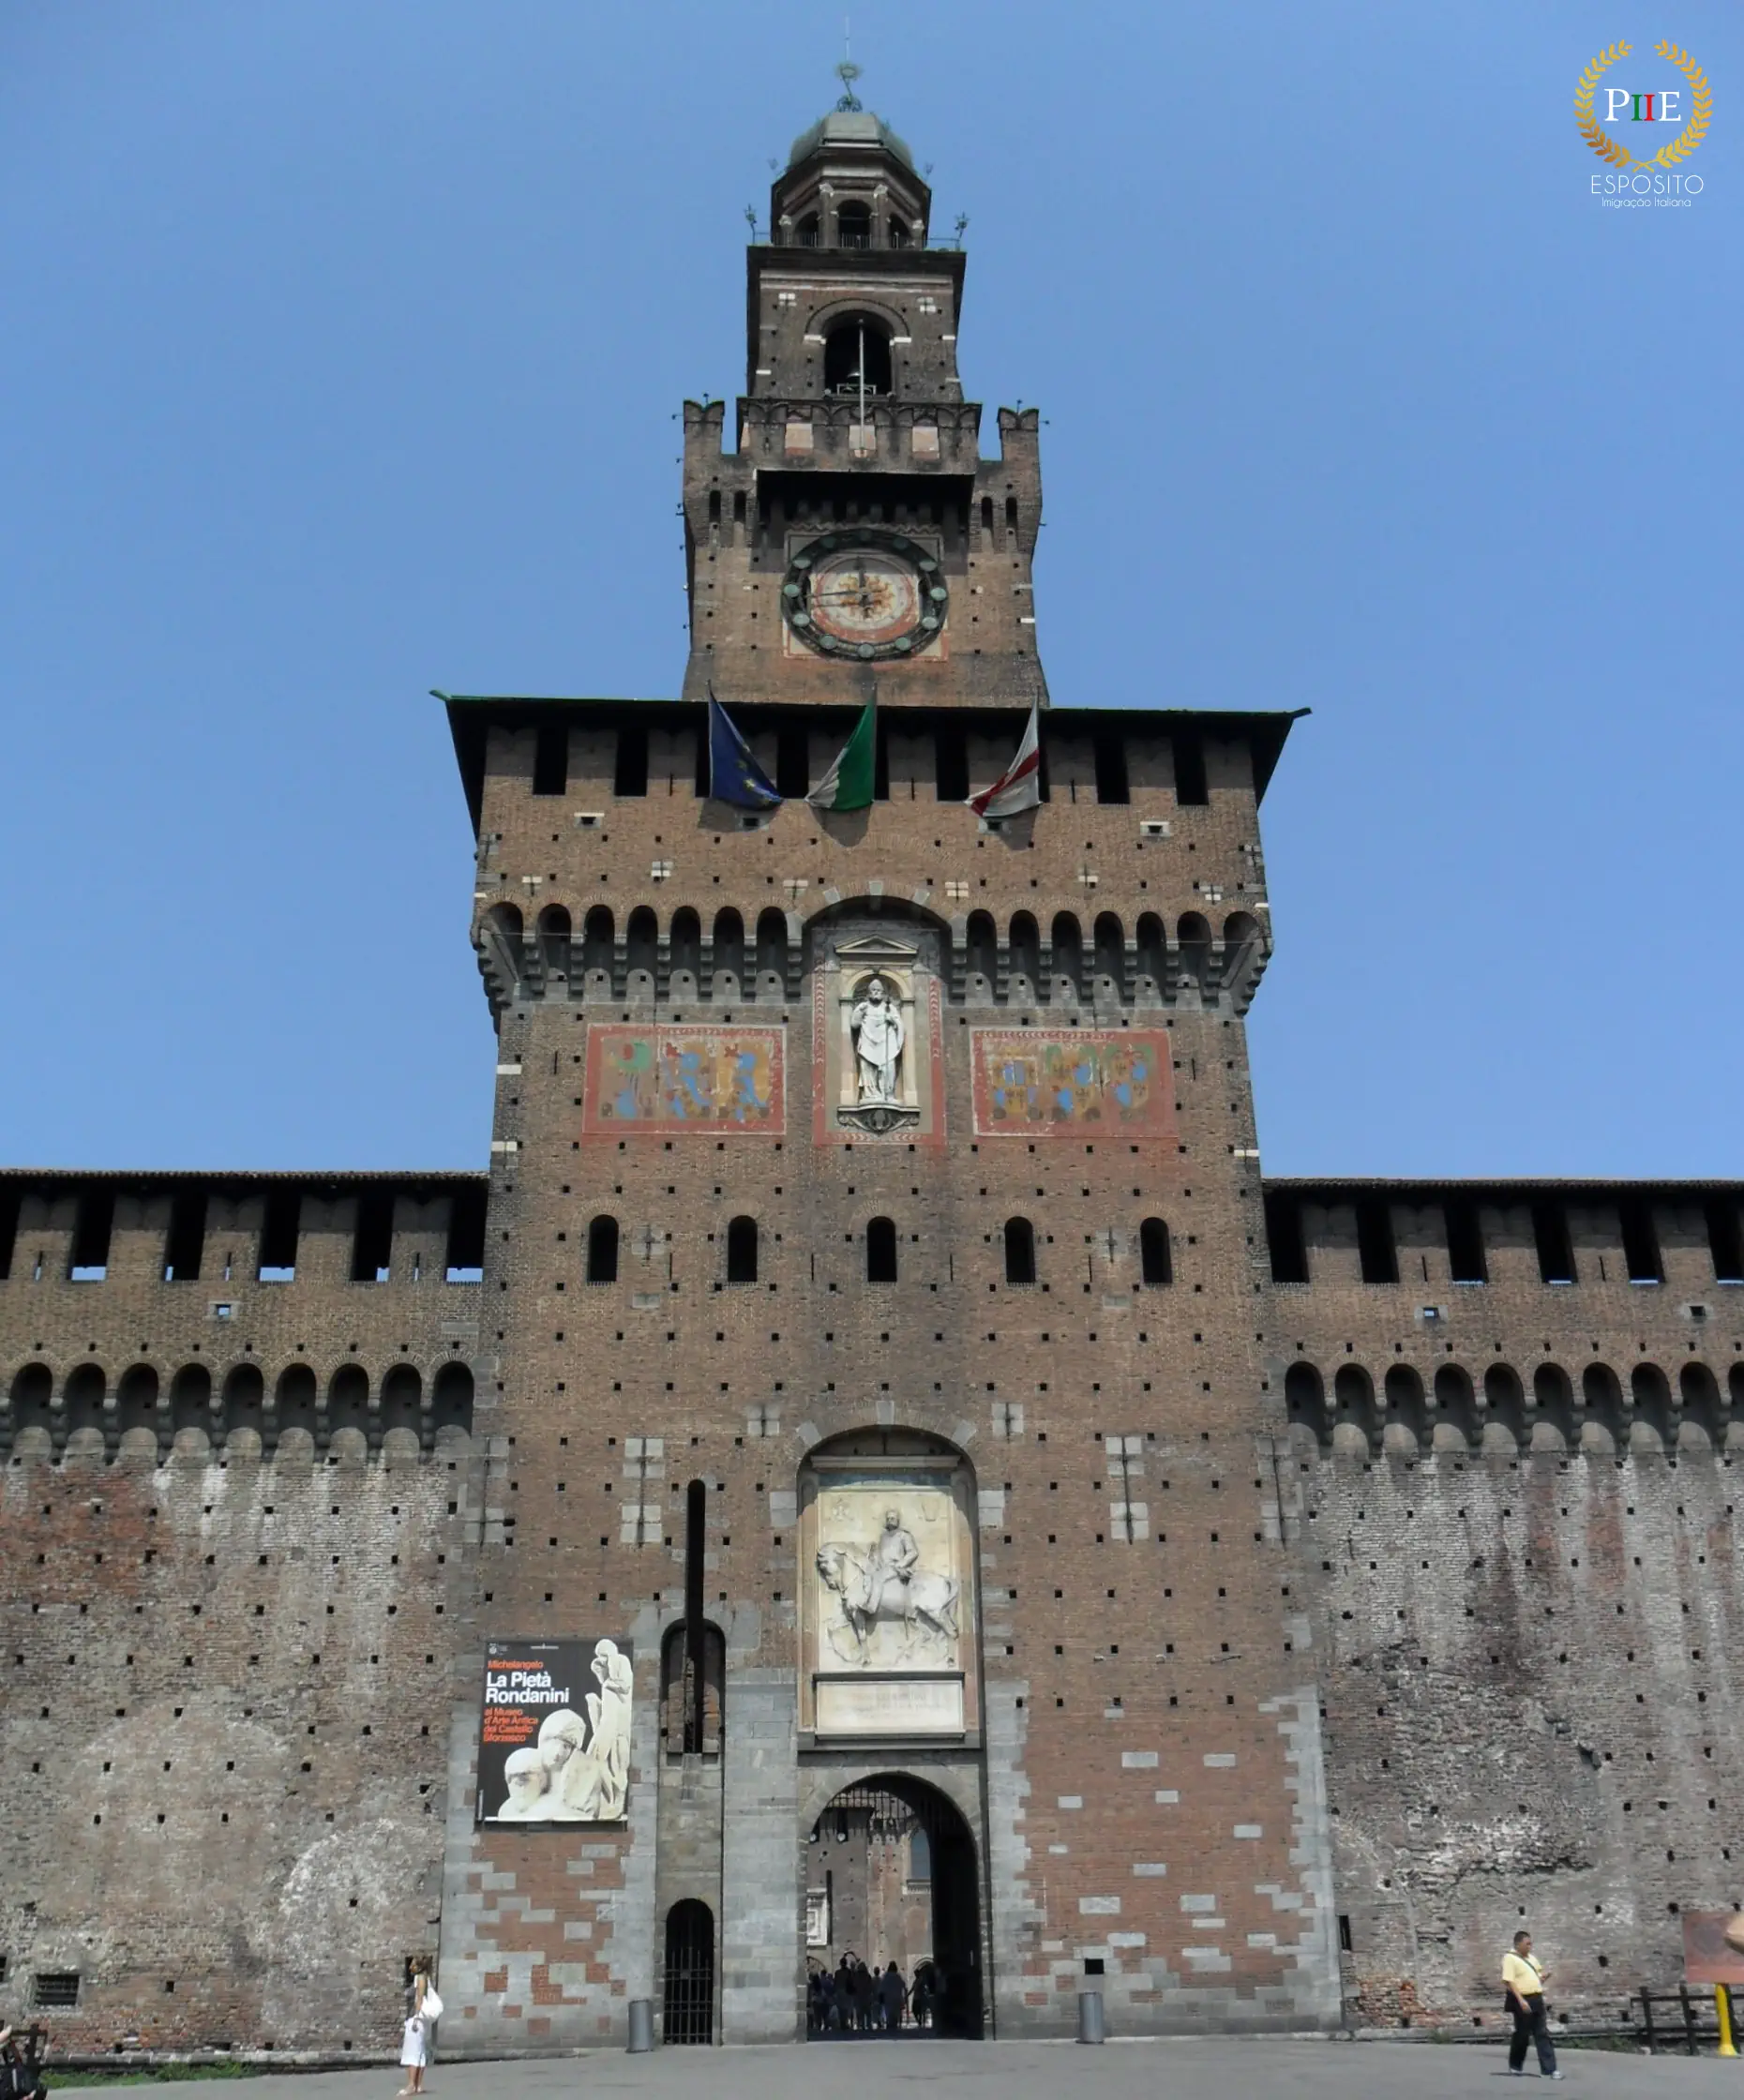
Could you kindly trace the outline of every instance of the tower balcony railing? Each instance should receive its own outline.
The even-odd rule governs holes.
[[[753,219],[751,223],[751,245],[797,248],[835,252],[864,252],[869,250],[895,253],[929,251],[960,251],[964,245],[962,237],[890,240],[880,240],[875,235],[849,234],[834,240],[825,240],[820,232],[758,226]]]

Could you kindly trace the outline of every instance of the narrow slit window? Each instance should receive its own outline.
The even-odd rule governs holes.
[[[600,1214],[591,1221],[588,1231],[586,1282],[595,1284],[613,1283],[618,1280],[619,1229],[617,1219],[608,1214]]]
[[[351,1280],[354,1282],[376,1282],[388,1281],[391,1259],[394,1200],[391,1192],[371,1192],[359,1198],[353,1240]]]
[[[164,1281],[177,1282],[200,1280],[206,1226],[207,1192],[203,1188],[182,1188],[173,1193],[165,1249]]]
[[[1116,733],[1105,732],[1097,736],[1094,745],[1095,784],[1098,803],[1125,804],[1131,801],[1125,741]]]
[[[71,1282],[103,1281],[107,1276],[113,1222],[114,1196],[112,1189],[94,1188],[83,1191],[78,1200],[68,1272]]]
[[[1578,1280],[1566,1211],[1562,1204],[1546,1202],[1532,1207],[1533,1228],[1541,1280],[1544,1284],[1571,1284]]]
[[[482,1183],[459,1192],[451,1198],[444,1268],[444,1281],[450,1284],[482,1282],[486,1224],[486,1191]]]
[[[614,779],[614,795],[623,799],[646,798],[648,791],[649,765],[648,733],[645,728],[627,724],[618,733]]]
[[[1279,1192],[1269,1192],[1265,1198],[1265,1219],[1272,1282],[1282,1283],[1305,1283],[1310,1281],[1308,1257],[1300,1204],[1292,1196]]]
[[[1621,1235],[1627,1271],[1631,1282],[1640,1284],[1658,1284],[1663,1282],[1663,1268],[1658,1235],[1650,1205],[1643,1201],[1625,1201],[1620,1209]]]
[[[1739,1210],[1736,1201],[1717,1200],[1707,1207],[1706,1222],[1715,1282],[1744,1282],[1744,1235],[1740,1232]],[[4,1259],[6,1251],[4,1220],[0,1218],[0,1260]]]
[[[736,1284],[756,1283],[759,1279],[759,1229],[755,1220],[746,1215],[731,1219],[727,1235],[727,1282]]]
[[[1176,801],[1180,807],[1209,804],[1209,788],[1203,743],[1197,732],[1184,730],[1177,733],[1173,739],[1176,783]]]
[[[566,724],[561,723],[542,724],[536,733],[533,785],[533,791],[535,796],[552,797],[564,795],[567,786],[568,735]]]
[[[259,1248],[257,1280],[263,1283],[293,1282],[295,1275],[299,1239],[301,1192],[293,1188],[273,1190],[266,1195]]]
[[[1368,1199],[1357,1205],[1357,1223],[1361,1279],[1366,1283],[1392,1284],[1398,1282],[1397,1253],[1391,1208],[1384,1200]]]
[[[1487,1283],[1487,1270],[1481,1227],[1477,1204],[1466,1199],[1457,1199],[1445,1205],[1444,1220],[1451,1279],[1454,1283],[1480,1285]]]

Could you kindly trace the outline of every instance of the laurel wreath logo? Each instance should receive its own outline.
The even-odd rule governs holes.
[[[1690,84],[1692,99],[1692,116],[1677,138],[1653,156],[1656,162],[1667,168],[1684,159],[1700,145],[1708,128],[1711,113],[1711,93],[1706,77],[1693,58],[1685,51],[1668,40],[1662,40],[1654,47],[1657,52],[1682,71]]]
[[[1603,72],[1616,61],[1631,54],[1632,46],[1621,39],[1598,54],[1581,74],[1574,103],[1577,127],[1589,149],[1618,169],[1650,164],[1636,160],[1622,141],[1606,133],[1594,113],[1595,90]],[[1667,38],[1655,45],[1656,52],[1684,74],[1691,93],[1692,117],[1676,138],[1652,156],[1652,162],[1668,169],[1684,160],[1701,145],[1711,122],[1711,90],[1706,77],[1694,57]]]
[[[1603,72],[1617,60],[1630,54],[1631,46],[1619,40],[1596,56],[1581,75],[1574,104],[1577,125],[1585,141],[1595,153],[1618,168],[1627,168],[1632,164],[1632,157],[1628,147],[1606,133],[1595,116],[1593,108],[1595,89]]]

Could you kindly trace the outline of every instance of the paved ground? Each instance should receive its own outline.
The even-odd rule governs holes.
[[[1515,2090],[1500,2048],[1412,2044],[1219,2039],[1141,2042],[1084,2048],[1068,2044],[879,2043],[758,2048],[658,2050],[634,2057],[613,2051],[530,2062],[438,2065],[428,2076],[429,2100],[583,2100],[602,2092],[640,2100],[1055,2100],[1069,2086],[1074,2100],[1441,2100],[1443,2096],[1480,2095],[1495,2100]],[[1568,2050],[1561,2092],[1621,2100],[1744,2100],[1744,2062]],[[192,2082],[154,2087],[172,2100],[212,2100],[227,2090],[238,2100],[392,2100],[399,2075],[386,2070],[263,2077],[229,2087]]]

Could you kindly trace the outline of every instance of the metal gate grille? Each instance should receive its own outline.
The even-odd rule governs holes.
[[[669,2046],[712,2044],[714,1953],[714,1917],[708,1907],[697,1899],[686,1899],[673,1906],[667,1917],[664,1995],[664,2041]]]

